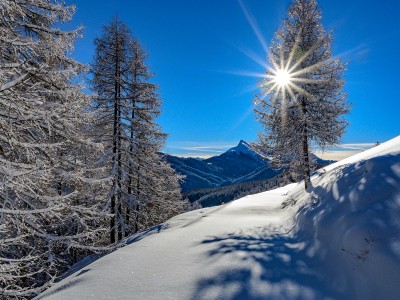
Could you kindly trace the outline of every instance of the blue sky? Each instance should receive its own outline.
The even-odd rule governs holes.
[[[84,37],[76,43],[74,57],[81,62],[90,63],[93,56],[93,39],[101,34],[101,29],[115,14],[124,20],[149,54],[148,65],[156,74],[152,81],[160,85],[160,94],[163,100],[163,113],[159,120],[165,132],[169,134],[165,151],[174,154],[197,156],[207,156],[217,154],[238,143],[240,139],[248,141],[256,141],[259,128],[253,112],[253,100],[260,79],[250,74],[265,72],[266,55],[264,48],[271,40],[286,14],[291,0],[170,0],[99,0],[95,1],[81,0],[68,0],[66,4],[76,4],[77,10],[71,26],[85,26]],[[345,86],[352,109],[347,118],[350,124],[343,138],[344,146],[335,150],[354,151],[354,144],[363,149],[368,146],[359,144],[385,141],[399,135],[399,113],[400,109],[399,78],[400,29],[398,14],[400,10],[400,0],[373,0],[319,0],[325,28],[334,32],[333,53],[349,61]]]

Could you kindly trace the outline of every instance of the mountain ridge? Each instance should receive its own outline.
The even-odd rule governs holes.
[[[225,152],[219,155],[210,157],[205,159],[201,159],[190,157],[186,158],[165,154],[166,159],[177,172],[186,177],[181,184],[182,191],[187,192],[198,189],[211,188],[255,181],[270,179],[280,174],[284,170],[273,168],[269,159],[261,154],[249,143],[241,139],[236,146],[229,149]],[[331,163],[331,161],[325,161],[314,155],[319,165],[325,165]]]

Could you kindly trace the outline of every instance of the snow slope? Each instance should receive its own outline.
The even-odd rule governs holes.
[[[329,282],[338,299],[400,299],[400,142],[400,136],[386,143],[329,166],[322,170],[314,177],[313,184],[314,188],[307,194],[297,188],[292,191],[288,203],[294,200],[298,202],[291,208],[297,212],[297,224],[295,228],[298,238],[305,241],[305,248],[307,255],[319,262],[320,266],[314,269],[325,277],[325,281]]]
[[[400,136],[391,141],[320,170],[313,177],[313,188],[305,192],[300,184],[293,184],[271,191],[243,198],[221,206],[198,210],[180,215],[157,227],[132,237],[127,241],[128,245],[84,267],[58,283],[36,299],[396,299],[400,299]]]

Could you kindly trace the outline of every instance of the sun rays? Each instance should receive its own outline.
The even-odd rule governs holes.
[[[311,86],[325,83],[330,80],[319,73],[320,70],[333,62],[338,58],[332,57],[327,60],[322,60],[316,63],[310,64],[308,62],[310,55],[328,39],[330,39],[330,35],[326,35],[305,52],[299,46],[301,38],[299,32],[288,53],[272,54],[261,32],[255,19],[251,14],[242,1],[237,0],[243,13],[259,42],[265,52],[264,54],[268,59],[269,64],[267,64],[256,54],[247,50],[239,49],[239,50],[259,65],[267,69],[266,73],[246,72],[245,71],[235,72],[236,75],[247,76],[258,78],[262,78],[260,85],[264,91],[260,97],[262,100],[270,96],[272,102],[279,101],[288,103],[282,103],[283,107],[298,102],[300,97],[304,97],[312,101],[316,100],[309,91]]]
[[[320,59],[316,60],[314,56],[316,52],[320,51],[324,44],[329,44],[331,39],[331,35],[323,33],[317,41],[310,47],[304,48],[301,35],[303,31],[299,30],[293,40],[291,45],[287,45],[277,48],[273,51],[266,41],[262,33],[255,18],[251,13],[242,0],[237,0],[242,12],[259,43],[262,49],[261,53],[241,47],[236,46],[237,50],[241,52],[251,60],[261,67],[264,72],[240,70],[225,72],[232,74],[247,77],[258,78],[258,84],[253,87],[251,91],[262,91],[256,97],[254,102],[255,107],[264,102],[265,107],[279,107],[282,121],[282,124],[286,123],[290,114],[304,114],[303,106],[304,102],[316,102],[318,97],[315,96],[315,91],[319,89],[318,85],[324,86],[331,80],[327,74],[335,69],[336,62],[340,56],[334,57],[331,56],[329,47],[322,51],[327,51],[326,55],[322,54]],[[245,93],[250,92],[248,88]]]
[[[298,45],[300,39],[296,38],[295,42],[292,46],[289,54],[285,58],[285,53],[280,52],[278,59],[274,59],[274,55],[269,52],[268,57],[271,64],[264,76],[265,79],[261,82],[261,86],[265,88],[264,98],[273,94],[272,101],[279,99],[284,107],[288,104],[293,103],[297,103],[301,96],[313,101],[315,100],[314,96],[308,91],[310,86],[326,83],[327,81],[322,75],[316,76],[315,75],[321,68],[329,64],[335,59],[323,60],[311,65],[307,63],[308,56],[313,53],[314,49],[320,45],[323,41],[322,40],[307,51],[303,53],[302,52]]]

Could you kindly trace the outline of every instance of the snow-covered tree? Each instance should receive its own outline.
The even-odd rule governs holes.
[[[83,153],[95,153],[100,149],[83,135],[80,129],[91,120],[85,109],[90,99],[83,93],[81,85],[73,82],[85,68],[68,56],[76,39],[80,34],[79,30],[66,31],[56,28],[57,24],[69,21],[76,9],[72,6],[66,6],[62,1],[44,0],[30,0],[22,1],[0,0],[0,275],[0,294],[2,299],[31,297],[44,289],[62,272],[86,252],[98,246],[104,233],[101,221],[105,214],[101,212],[101,204],[96,197],[94,184],[103,184],[92,179],[94,170],[87,165],[92,160]]]
[[[94,62],[92,65],[93,81],[93,88],[97,95],[94,101],[97,116],[97,120],[94,127],[94,132],[100,142],[104,144],[105,148],[105,154],[102,160],[104,164],[108,166],[108,172],[112,182],[112,186],[109,191],[109,204],[111,217],[110,224],[110,239],[111,245],[122,238],[123,214],[122,216],[123,185],[126,180],[126,168],[124,167],[123,154],[126,158],[126,148],[123,144],[123,141],[126,137],[125,131],[126,126],[130,123],[125,112],[131,108],[130,101],[132,75],[130,62],[132,55],[130,46],[131,38],[128,28],[118,18],[114,18],[111,23],[103,28],[103,32],[101,38],[96,38],[95,43],[96,48]]]
[[[166,136],[161,130],[160,126],[156,122],[156,118],[161,114],[161,101],[157,93],[157,86],[149,81],[152,76],[145,64],[147,55],[137,40],[133,40],[130,45],[132,53],[131,70],[132,74],[130,107],[128,111],[130,115],[129,138],[129,150],[127,159],[128,165],[128,180],[126,210],[126,226],[125,235],[159,223],[180,212],[182,205],[179,182],[179,177],[160,154],[161,149],[164,144]]]
[[[321,14],[316,0],[295,0],[290,9],[282,27],[277,33],[271,45],[268,59],[271,67],[267,70],[266,78],[260,85],[263,92],[255,101],[257,105],[256,114],[265,131],[259,135],[260,146],[273,156],[275,163],[279,166],[289,166],[293,172],[301,175],[304,179],[306,190],[310,183],[310,175],[312,164],[310,157],[310,149],[313,144],[323,149],[327,146],[338,143],[347,125],[343,117],[350,110],[343,89],[343,76],[346,65],[338,58],[331,56],[332,33],[326,33],[321,23]]]
[[[109,25],[105,26],[101,37],[95,40],[96,50],[95,59],[92,67],[93,75],[93,87],[98,96],[93,103],[98,116],[94,131],[97,132],[98,138],[105,146],[105,157],[103,158],[113,182],[109,195],[110,212],[113,216],[110,223],[110,240],[112,244],[126,236],[143,228],[154,221],[150,208],[155,206],[156,201],[161,201],[164,209],[171,205],[171,195],[175,195],[174,207],[180,203],[179,178],[170,168],[159,153],[166,138],[156,121],[160,113],[161,102],[157,93],[157,86],[149,81],[152,75],[145,64],[146,55],[138,41],[132,38],[127,27],[122,21],[115,17]],[[166,212],[156,217],[170,216]],[[165,188],[165,181],[169,181],[169,188]]]

